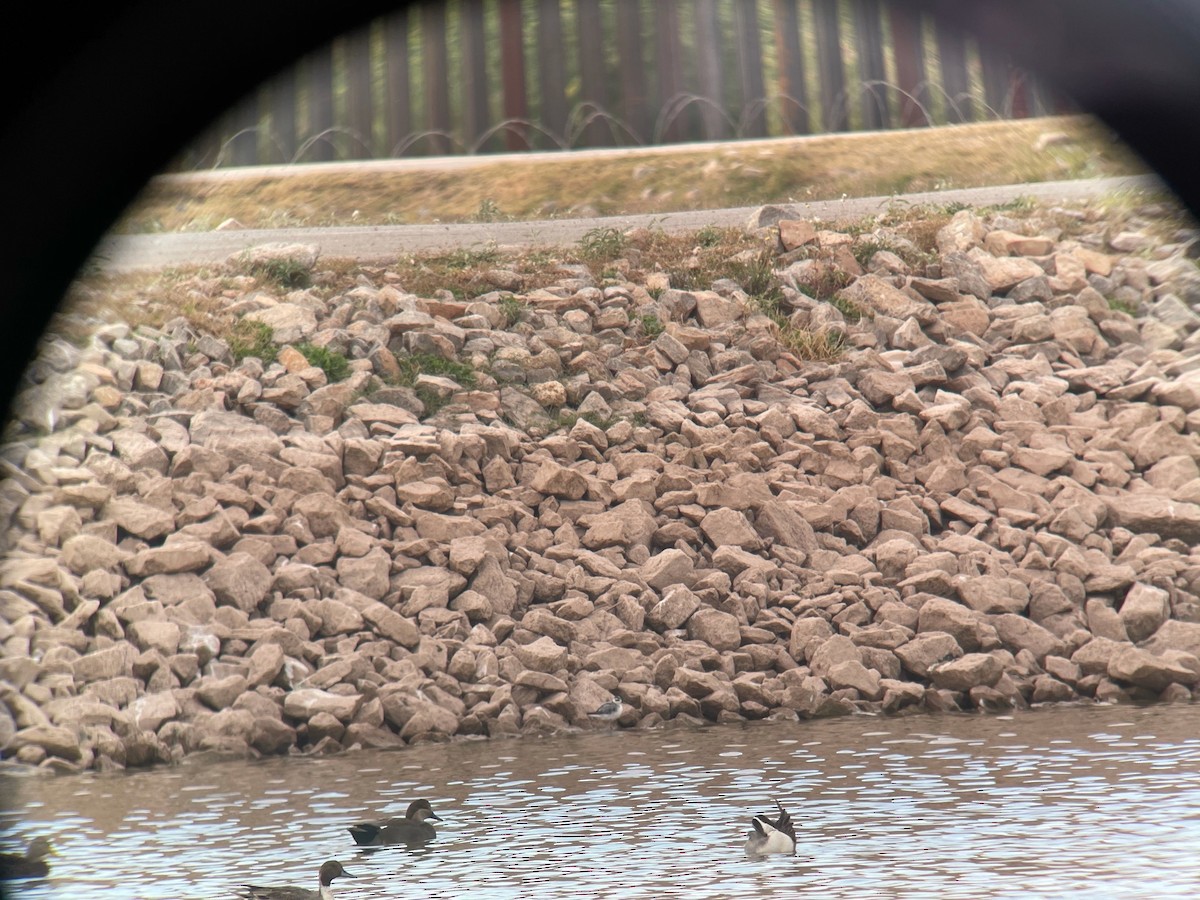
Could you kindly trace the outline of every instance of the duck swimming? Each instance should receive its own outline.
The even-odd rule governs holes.
[[[411,802],[404,818],[395,818],[376,823],[362,822],[352,825],[348,829],[357,844],[363,846],[381,846],[403,844],[413,847],[422,845],[432,840],[436,835],[436,829],[425,820],[442,821],[433,811],[428,800],[421,799]]]
[[[0,853],[0,879],[7,879],[45,877],[49,872],[49,863],[46,857],[54,852],[48,836],[38,836],[32,841],[24,854]]]
[[[753,831],[749,835],[745,848],[748,855],[755,856],[774,854],[794,854],[796,846],[794,827],[789,815],[776,799],[775,804],[779,812],[778,818],[774,822],[765,814],[755,815],[752,820]]]
[[[319,872],[319,890],[312,890],[289,886],[277,887],[244,885],[236,895],[243,900],[332,900],[333,896],[331,884],[334,879],[341,876],[355,877],[343,868],[337,860],[330,860],[321,865]]]

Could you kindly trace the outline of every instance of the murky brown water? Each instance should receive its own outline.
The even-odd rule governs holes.
[[[317,866],[338,857],[359,878],[334,883],[340,899],[396,897],[578,898],[955,897],[1195,897],[1200,891],[1200,705],[1196,706],[1067,708],[1002,717],[936,716],[870,718],[629,732],[432,746],[329,758],[200,765],[113,776],[91,775],[19,781],[16,836],[53,832],[59,849],[50,880],[18,883],[12,895],[24,898],[190,898],[226,896],[243,881],[315,886]],[[426,796],[445,820],[434,843],[420,850],[357,851],[344,826],[358,818],[397,815],[415,797]],[[742,849],[751,814],[768,810],[777,795],[797,820],[797,857],[747,860]]]

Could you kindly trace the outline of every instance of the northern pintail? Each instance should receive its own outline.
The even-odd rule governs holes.
[[[436,829],[425,820],[442,821],[433,811],[428,800],[420,799],[412,802],[403,818],[395,818],[379,822],[360,822],[349,827],[349,831],[358,845],[367,846],[377,846],[405,844],[411,847],[426,844],[436,836]]]
[[[614,694],[608,701],[595,710],[588,713],[589,718],[601,721],[614,722],[618,720],[624,711],[625,706],[621,698]]]
[[[237,896],[243,900],[332,900],[333,896],[331,884],[334,879],[341,876],[354,877],[337,860],[328,860],[319,869],[319,890],[313,890],[289,886],[256,886],[246,885],[241,887]]]
[[[54,852],[50,837],[40,836],[33,839],[24,854],[0,853],[0,879],[7,879],[45,877],[49,872],[49,863],[46,857]]]
[[[774,800],[780,814],[774,822],[765,814],[755,815],[752,820],[753,831],[749,835],[745,848],[747,853],[752,856],[772,854],[794,854],[796,846],[794,827],[790,816],[782,807],[778,800]]]

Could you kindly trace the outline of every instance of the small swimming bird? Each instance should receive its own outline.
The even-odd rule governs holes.
[[[319,890],[313,890],[288,886],[278,887],[244,885],[236,895],[243,900],[332,900],[333,896],[331,884],[334,879],[341,876],[354,877],[337,860],[328,860],[319,869]]]
[[[40,836],[33,839],[24,854],[0,853],[0,879],[9,879],[39,877],[45,877],[49,872],[49,864],[46,857],[54,852],[50,838],[46,836]]]
[[[360,822],[348,828],[358,846],[377,846],[405,844],[411,847],[424,844],[432,840],[436,835],[436,829],[425,820],[442,821],[433,811],[428,800],[421,799],[411,802],[404,818],[395,818],[376,823]]]
[[[603,721],[613,722],[619,719],[625,709],[624,704],[620,697],[614,694],[610,700],[588,714],[590,718]]]
[[[789,815],[782,807],[777,799],[775,803],[780,815],[774,822],[765,814],[755,815],[752,820],[753,831],[749,835],[745,848],[748,855],[755,856],[771,854],[794,854],[796,846],[794,827]]]

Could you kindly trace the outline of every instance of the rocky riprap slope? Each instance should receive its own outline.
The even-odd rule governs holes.
[[[0,574],[0,741],[5,758],[59,770],[144,765],[202,752],[242,755],[384,747],[461,735],[541,734],[577,726],[614,691],[628,702],[623,726],[692,718],[720,722],[875,711],[995,709],[1058,701],[1189,700],[1200,677],[1200,356],[1200,276],[1186,235],[1165,246],[1146,222],[1081,224],[1070,238],[1055,224],[1071,211],[1015,217],[960,211],[937,234],[937,253],[926,256],[892,230],[827,232],[768,207],[751,223],[776,246],[776,308],[723,279],[707,291],[676,291],[662,272],[626,284],[573,264],[550,287],[528,290],[502,266],[488,276],[522,303],[519,322],[508,322],[499,292],[468,300],[411,296],[395,273],[361,274],[339,291],[278,291],[249,276],[221,283],[229,315],[266,322],[281,350],[276,364],[233,358],[228,341],[171,318],[160,328],[100,325],[86,347],[51,338],[32,369],[3,452],[3,510],[13,526]],[[428,373],[411,388],[388,386],[415,353],[455,359],[475,368],[474,388]],[[346,354],[352,373],[336,384],[292,347],[302,340]],[[830,361],[803,360],[794,350],[845,343]],[[218,279],[195,278],[194,296],[220,295]],[[844,285],[835,304],[812,299],[830,284]]]

